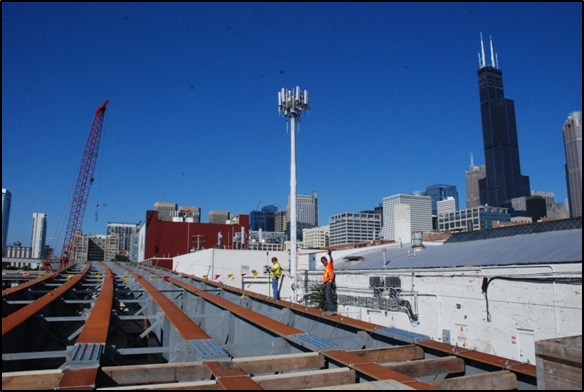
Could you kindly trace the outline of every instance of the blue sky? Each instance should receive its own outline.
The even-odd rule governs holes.
[[[298,194],[320,193],[320,224],[327,224],[330,215],[375,208],[384,198],[399,193],[411,193],[437,183],[457,185],[463,209],[466,200],[465,175],[473,151],[476,164],[484,164],[477,77],[481,31],[487,41],[492,36],[504,79],[506,97],[515,101],[522,173],[530,177],[533,190],[555,192],[558,203],[566,198],[562,125],[571,111],[582,111],[582,3],[79,3],[2,3],[2,186],[13,193],[8,244],[18,241],[29,246],[33,212],[48,213],[48,238],[58,237],[57,225],[62,216],[69,218],[65,206],[97,108],[109,99],[96,170],[83,225],[84,233],[105,234],[108,222],[140,222],[158,200],[202,207],[204,223],[211,209],[248,214],[259,204],[286,208],[290,177],[290,135],[277,109],[277,91],[298,86],[309,91],[312,110],[303,118],[297,138]]]

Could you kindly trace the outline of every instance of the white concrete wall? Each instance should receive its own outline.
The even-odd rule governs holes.
[[[411,243],[412,226],[411,221],[411,206],[408,204],[399,204],[394,207],[395,227],[395,241],[399,243],[400,241],[403,243]]]
[[[414,286],[418,296],[419,325],[411,322],[406,314],[401,312],[388,312],[365,308],[341,307],[339,313],[358,319],[390,327],[395,327],[432,336],[433,340],[442,341],[442,330],[450,330],[451,344],[461,346],[492,354],[535,364],[534,341],[582,334],[582,306],[581,263],[571,264],[491,268],[481,270],[477,268],[426,270],[415,270]],[[372,291],[369,287],[369,276],[400,276],[403,290],[410,291],[412,287],[411,269],[387,272],[382,270],[377,272],[371,271],[353,272],[337,271],[338,294],[372,297]],[[566,276],[580,277],[580,281],[573,284],[498,279],[491,282],[487,288],[491,320],[487,322],[486,301],[481,289],[483,276],[521,278],[528,274],[535,274],[551,276],[552,272]],[[404,294],[403,298],[411,301],[413,307],[413,298]]]
[[[244,251],[238,250],[208,249],[173,258],[173,269],[178,272],[197,276],[201,278],[205,276],[210,280],[262,294],[268,295],[269,279],[268,275],[264,273],[264,265],[272,266],[271,258],[276,256],[283,270],[280,297],[284,299],[289,299],[291,290],[289,252]],[[258,273],[257,278],[253,277],[253,269]]]

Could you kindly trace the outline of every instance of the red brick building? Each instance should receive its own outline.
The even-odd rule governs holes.
[[[223,224],[176,222],[162,221],[158,220],[158,211],[148,210],[146,214],[146,233],[144,253],[144,259],[157,258],[170,258],[187,253],[192,249],[207,249],[221,247],[221,248],[230,249],[236,248],[237,244],[233,240],[237,233],[241,233],[243,227],[247,237],[249,234],[249,215],[239,215],[239,224]],[[218,240],[220,231],[222,235],[222,242],[219,247]]]

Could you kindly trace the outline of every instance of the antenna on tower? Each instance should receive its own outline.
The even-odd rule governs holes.
[[[472,151],[471,154],[471,167],[474,167],[474,155]]]
[[[492,67],[496,67],[494,56],[494,52],[493,47],[492,37],[490,35],[490,41],[491,59],[491,63]]]
[[[482,31],[480,34],[481,40],[481,50],[480,63],[480,67],[483,68],[486,66],[485,59],[484,44],[482,35]]]

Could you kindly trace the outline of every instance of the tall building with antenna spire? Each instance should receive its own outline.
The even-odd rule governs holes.
[[[486,177],[479,182],[481,204],[500,207],[507,201],[517,197],[530,196],[530,188],[529,177],[521,175],[519,152],[514,105],[513,100],[505,98],[502,73],[498,66],[493,48],[492,38],[490,42],[491,56],[491,65],[486,64],[483,40],[481,35],[481,52],[479,56],[480,69],[478,71],[479,90],[482,124],[486,173]]]

